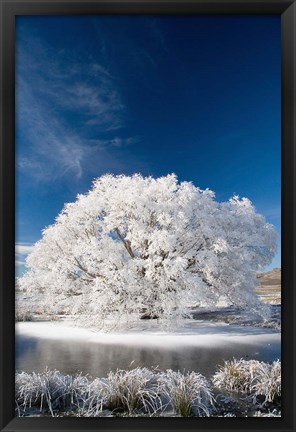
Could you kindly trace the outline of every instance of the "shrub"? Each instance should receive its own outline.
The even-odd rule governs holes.
[[[30,312],[26,311],[18,310],[15,313],[15,322],[26,322],[33,321],[33,316]]]

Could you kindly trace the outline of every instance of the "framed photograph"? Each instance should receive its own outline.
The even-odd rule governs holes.
[[[0,244],[1,303],[1,431],[78,430],[276,430],[295,431],[295,292],[295,61],[296,6],[294,1],[136,1],[28,1],[0,0],[1,56],[1,232]]]

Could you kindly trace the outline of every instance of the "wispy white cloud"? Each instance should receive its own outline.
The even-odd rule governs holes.
[[[140,138],[138,137],[130,137],[124,138],[117,136],[114,137],[114,138],[102,140],[91,140],[91,142],[105,149],[116,148],[126,148],[139,142],[140,142]]]
[[[30,92],[29,86],[25,82],[21,81],[20,86],[23,93],[18,102],[17,113],[21,125],[25,125],[27,137],[31,145],[21,152],[18,159],[18,167],[28,172],[35,178],[39,178],[45,181],[62,176],[69,172],[78,178],[82,175],[81,161],[85,150],[82,141],[78,139],[77,134],[71,134],[58,118],[50,115],[46,106],[38,103]]]
[[[47,109],[37,104],[29,94],[24,103],[20,104],[20,110],[22,110],[23,121],[31,127],[27,130],[27,134],[31,143],[31,149],[27,148],[25,154],[18,157],[18,168],[28,173],[37,181],[42,182],[54,181],[64,177],[80,179],[83,175],[84,171],[97,175],[105,169],[110,170],[123,169],[124,166],[120,159],[119,155],[111,154],[113,148],[122,149],[133,144],[138,142],[140,138],[130,137],[123,138],[116,135],[112,138],[108,139],[84,139],[72,130],[67,127],[61,120],[48,116]]]
[[[95,175],[104,164],[107,170],[122,168],[122,160],[109,152],[116,148],[123,148],[138,140],[132,137],[121,137],[119,131],[124,124],[125,108],[120,95],[116,81],[106,66],[100,64],[92,59],[86,64],[82,64],[70,58],[68,63],[61,59],[68,53],[62,52],[51,52],[51,48],[32,39],[30,44],[26,45],[31,48],[20,53],[17,71],[16,102],[16,117],[17,125],[22,134],[22,139],[26,138],[28,145],[22,147],[17,154],[17,162],[19,169],[25,172],[38,181],[47,182],[64,177],[80,179],[86,170],[90,174],[93,167]],[[94,140],[92,136],[101,133],[107,134],[111,138],[98,139]]]
[[[121,95],[120,87],[116,77],[113,76],[106,65],[100,63],[97,59],[90,56],[82,61],[66,55],[67,61],[64,59],[66,53],[63,52],[58,54],[54,53],[48,58],[44,60],[43,70],[47,71],[47,62],[51,72],[45,76],[45,84],[42,88],[46,95],[51,98],[57,104],[73,113],[80,114],[87,124],[97,124],[104,130],[111,130],[118,129],[124,125],[125,107]],[[50,86],[46,85],[46,79],[50,79]],[[52,72],[56,78],[52,79]]]
[[[25,262],[27,255],[31,253],[33,249],[33,244],[25,243],[16,243],[15,246],[15,263],[17,267],[25,266],[26,263]]]
[[[59,108],[66,111],[67,114],[79,116],[83,119],[85,125],[98,125],[102,131],[119,130],[124,124],[124,110],[125,108],[113,79],[101,72],[102,71],[94,71],[91,79],[88,74],[84,76],[84,80],[81,79],[82,72],[77,71],[77,75],[64,80],[58,80],[48,87],[45,82],[43,90],[45,98],[54,103]],[[92,70],[94,65],[86,65],[87,70]]]
[[[16,243],[15,248],[15,250],[16,254],[25,255],[26,255],[32,252],[33,248],[33,246],[32,244],[28,244]]]

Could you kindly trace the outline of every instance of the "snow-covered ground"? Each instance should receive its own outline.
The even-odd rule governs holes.
[[[280,340],[280,334],[277,330],[258,327],[234,325],[227,324],[223,322],[210,322],[192,319],[187,321],[183,327],[173,332],[160,331],[157,326],[157,323],[151,320],[140,322],[137,327],[126,331],[119,331],[107,333],[71,326],[69,322],[24,322],[16,323],[16,336],[27,336],[37,338],[79,341],[94,343],[113,344],[139,346],[156,346],[160,347],[179,346],[183,345],[190,346],[210,346],[238,344],[263,344],[271,344]]]

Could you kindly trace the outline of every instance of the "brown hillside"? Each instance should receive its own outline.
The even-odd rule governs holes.
[[[257,288],[256,291],[263,301],[268,303],[277,304],[281,303],[281,268],[275,268],[268,272],[262,273],[258,273],[257,276],[260,284]]]

